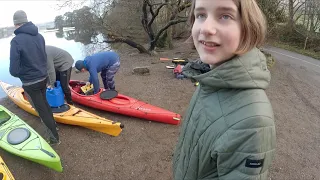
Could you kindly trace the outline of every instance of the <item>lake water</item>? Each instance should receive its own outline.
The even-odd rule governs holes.
[[[71,54],[75,61],[78,60],[83,59],[87,56],[99,51],[103,49],[108,49],[108,45],[106,44],[91,44],[85,45],[79,42],[75,42],[74,40],[68,40],[65,38],[59,38],[57,37],[55,32],[40,32],[40,34],[42,34],[45,39],[47,45],[52,45],[63,49],[67,51]],[[10,47],[10,42],[14,36],[10,36],[12,37],[4,38],[0,39],[0,80],[7,83],[15,85],[20,86],[22,85],[21,80],[10,75],[9,70]],[[2,89],[1,87],[0,90],[0,98],[2,98],[6,96],[6,95]],[[99,35],[96,39],[101,40],[103,36]]]

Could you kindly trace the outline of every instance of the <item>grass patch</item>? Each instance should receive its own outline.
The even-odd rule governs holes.
[[[267,65],[268,69],[271,69],[275,63],[275,60],[271,54],[266,52],[262,50],[260,51],[263,52],[265,56],[267,61]]]
[[[288,50],[294,52],[308,56],[314,58],[318,60],[320,60],[320,52],[315,52],[312,50],[305,50],[295,46],[290,45],[280,42],[270,42],[269,44],[276,47]]]

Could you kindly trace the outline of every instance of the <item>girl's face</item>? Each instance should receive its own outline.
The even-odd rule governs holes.
[[[237,7],[233,0],[196,0],[194,13],[195,19],[192,29],[192,35],[194,43],[201,60],[205,63],[213,65],[214,64],[218,64],[231,58],[234,56],[240,42],[241,30],[241,20],[239,12]]]

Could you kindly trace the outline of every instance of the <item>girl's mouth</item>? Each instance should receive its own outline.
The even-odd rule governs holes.
[[[200,41],[200,43],[206,46],[211,47],[215,47],[220,46],[220,45],[214,42],[212,42]]]
[[[201,44],[204,45],[204,49],[208,51],[212,51],[211,52],[216,50],[216,47],[217,49],[220,45],[220,44],[213,42],[204,41],[200,41]]]

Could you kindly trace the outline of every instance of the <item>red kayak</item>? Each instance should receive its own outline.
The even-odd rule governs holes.
[[[127,96],[121,94],[117,94],[114,98],[107,100],[101,98],[100,95],[105,90],[101,87],[100,92],[94,95],[84,95],[82,92],[81,87],[85,85],[85,82],[78,81],[74,80],[70,80],[69,84],[71,90],[72,100],[77,103],[94,108],[102,110],[140,118],[164,123],[178,125],[180,122],[181,116],[178,114],[149,104]]]

